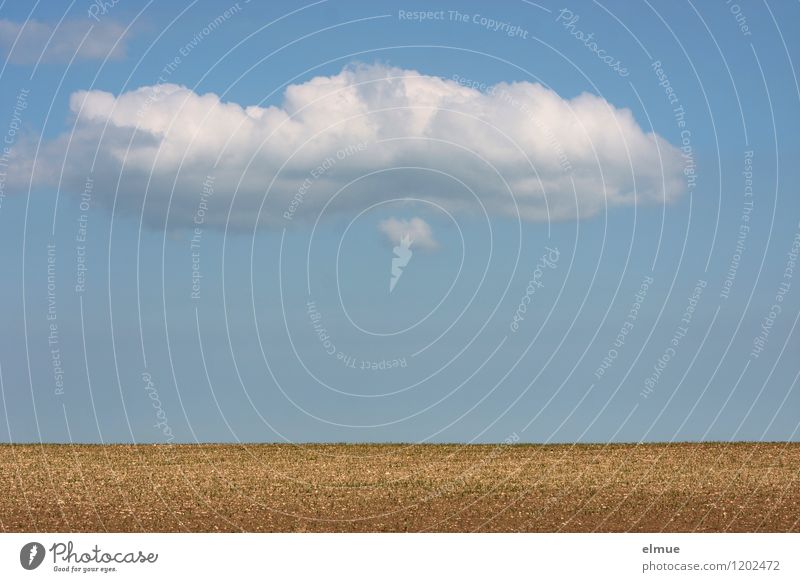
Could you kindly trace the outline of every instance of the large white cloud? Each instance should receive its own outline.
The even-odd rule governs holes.
[[[91,173],[98,202],[108,205],[116,191],[118,211],[144,211],[147,222],[156,226],[190,224],[201,202],[208,203],[205,224],[225,225],[230,207],[230,227],[251,227],[257,214],[264,225],[287,224],[314,217],[327,205],[325,213],[360,210],[375,203],[398,198],[423,199],[453,212],[487,212],[493,215],[521,215],[525,221],[561,220],[591,216],[609,207],[674,201],[683,191],[680,151],[658,136],[642,130],[629,110],[614,107],[603,98],[586,93],[567,100],[539,84],[527,82],[502,83],[481,91],[456,81],[383,66],[352,65],[332,77],[322,76],[287,87],[281,106],[243,106],[175,85],[144,87],[118,95],[96,90],[72,94],[70,104],[75,123],[71,131],[42,145],[35,165],[34,182],[80,192]],[[18,181],[31,178],[33,143],[17,147]]]

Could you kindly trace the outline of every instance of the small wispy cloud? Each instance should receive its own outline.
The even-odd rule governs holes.
[[[34,20],[18,22],[0,18],[0,55],[14,64],[34,64],[38,62],[68,62],[74,58],[80,60],[101,60],[107,58],[117,60],[126,57],[126,44],[129,38],[123,25],[109,20],[98,22],[84,18],[78,19],[66,20],[57,25]]]
[[[438,242],[434,238],[431,226],[424,220],[418,217],[414,217],[409,220],[397,219],[393,217],[379,222],[379,229],[387,238],[392,245],[399,245],[404,238],[408,237],[413,247],[429,250],[435,250],[439,248]]]

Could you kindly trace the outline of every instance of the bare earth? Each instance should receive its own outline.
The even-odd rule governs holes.
[[[0,527],[5,531],[510,531],[745,531],[800,532],[800,443],[731,444],[613,445],[295,445],[41,445],[0,445]]]

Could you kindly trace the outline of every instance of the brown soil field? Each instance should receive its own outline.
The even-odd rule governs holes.
[[[223,531],[286,532],[418,531],[589,532],[800,531],[800,443],[579,445],[0,445],[0,526],[3,531],[78,531],[145,532]]]

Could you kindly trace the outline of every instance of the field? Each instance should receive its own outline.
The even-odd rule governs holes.
[[[614,445],[165,445],[0,445],[0,525],[3,531],[557,531],[800,531],[800,444],[730,444]]]

